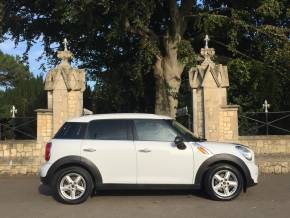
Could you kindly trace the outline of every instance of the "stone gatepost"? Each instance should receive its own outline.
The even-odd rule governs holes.
[[[48,73],[45,80],[45,90],[47,91],[48,109],[40,109],[36,110],[37,114],[37,139],[39,143],[46,143],[59,129],[63,124],[65,122],[70,119],[81,116],[83,112],[83,93],[85,89],[85,71],[82,69],[76,69],[71,66],[69,61],[72,57],[72,53],[67,50],[67,42],[65,38],[64,43],[64,50],[57,53],[57,57],[61,59],[61,63],[51,70]]]
[[[67,50],[66,43],[66,39],[64,42],[65,46],[64,51],[58,51],[57,57],[61,59],[61,63],[51,70],[48,73],[45,80],[45,90],[47,91],[48,105],[48,109],[52,111],[53,116],[52,121],[53,134],[55,134],[62,125],[66,121],[72,118],[79,117],[83,114],[83,93],[85,89],[85,73],[83,69],[75,69],[70,65],[69,61],[72,57],[72,53]]]
[[[202,63],[195,68],[191,68],[189,72],[189,79],[192,90],[193,104],[193,131],[198,136],[209,140],[222,141],[236,141],[238,138],[238,117],[237,115],[238,105],[227,105],[227,88],[229,85],[228,71],[226,66],[214,63],[212,59],[215,54],[215,50],[212,48],[208,48],[208,43],[209,39],[207,35],[205,39],[206,43],[205,48],[202,48],[200,53],[204,59]]]

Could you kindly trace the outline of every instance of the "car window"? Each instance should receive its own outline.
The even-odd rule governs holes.
[[[166,120],[153,120],[141,119],[139,120],[134,120],[135,127],[136,131],[136,140],[145,141],[174,141],[175,137],[177,136],[177,132],[172,128]]]
[[[85,134],[87,123],[73,122],[66,122],[60,129],[56,134],[54,138],[57,139],[83,139]]]
[[[128,134],[129,124],[128,126],[129,121],[125,120],[94,120],[96,121],[91,121],[88,128],[88,139],[107,140],[128,140]]]

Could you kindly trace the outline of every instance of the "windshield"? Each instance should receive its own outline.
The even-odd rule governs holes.
[[[181,124],[174,120],[170,120],[171,125],[183,138],[187,141],[203,141],[205,140],[198,137],[192,132]]]

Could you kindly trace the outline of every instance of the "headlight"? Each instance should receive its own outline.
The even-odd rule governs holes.
[[[252,158],[252,154],[251,150],[250,150],[244,146],[240,145],[239,145],[235,147],[247,160],[252,160],[253,156]]]

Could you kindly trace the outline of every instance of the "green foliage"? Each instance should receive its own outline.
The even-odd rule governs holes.
[[[14,86],[19,80],[24,79],[29,77],[29,73],[28,68],[21,63],[19,59],[9,55],[3,54],[0,50],[0,87],[3,86]]]
[[[38,108],[44,108],[46,103],[46,97],[44,92],[43,81],[40,76],[35,78],[31,76],[30,78],[18,80],[14,85],[14,87],[9,87],[4,90],[0,91],[0,118],[11,117],[10,110],[14,104],[18,111],[17,116],[22,117],[34,116],[35,114],[34,110]]]
[[[164,38],[175,40],[180,36],[180,42],[177,47],[178,51],[178,60],[186,65],[182,80],[189,67],[196,65],[196,54],[204,44],[203,38],[206,33],[211,37],[210,46],[215,48],[218,59],[229,66],[230,87],[229,94],[230,102],[240,104],[243,110],[258,110],[265,98],[269,100],[275,110],[290,109],[290,78],[289,71],[290,67],[289,40],[290,2],[286,0],[243,0],[239,1],[219,0],[203,0],[201,5],[199,1],[176,1],[177,11],[182,11],[186,14],[181,21],[171,14],[176,14],[167,0],[95,0],[46,0],[11,0],[5,2],[5,13],[3,17],[3,33],[10,33],[16,42],[23,39],[32,44],[34,39],[43,36],[46,53],[50,56],[52,61],[56,60],[55,54],[50,45],[61,42],[65,36],[70,41],[69,48],[83,67],[87,69],[88,79],[96,82],[95,88],[87,93],[86,97],[91,104],[86,106],[96,112],[139,111],[153,111],[154,105],[154,80],[152,69],[156,56],[166,55],[166,48],[164,44]],[[188,95],[186,83],[182,82],[181,92],[178,97],[181,101],[180,105],[189,104],[190,100],[186,100],[180,95]],[[190,7],[182,7],[183,2],[192,3]],[[181,33],[177,38],[176,32]]]
[[[187,69],[191,69],[189,68],[196,66],[196,56],[193,49],[190,41],[186,40],[181,40],[178,44],[178,60],[185,65]]]

